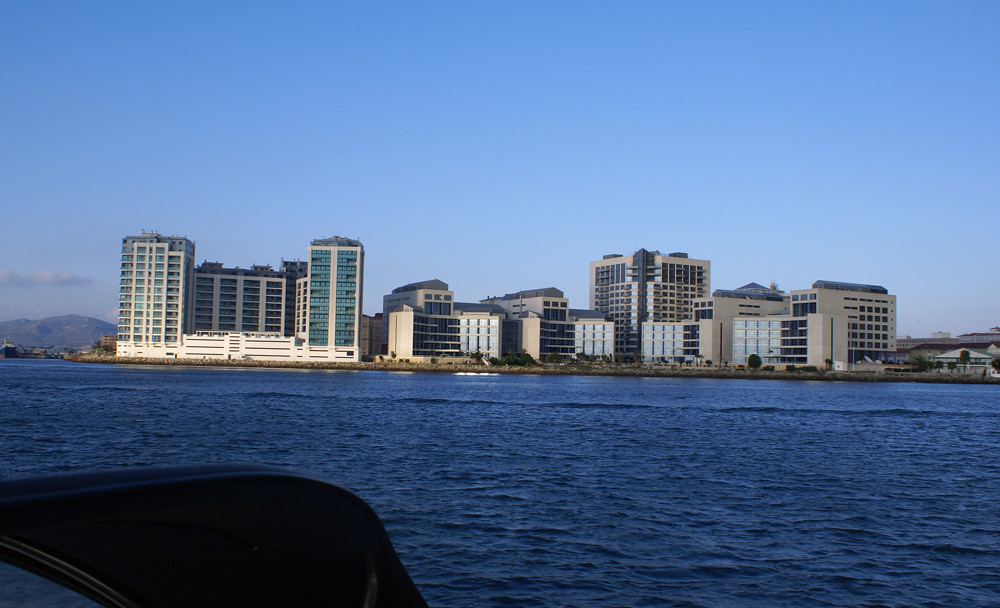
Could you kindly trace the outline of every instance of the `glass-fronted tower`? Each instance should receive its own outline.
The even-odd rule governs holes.
[[[326,358],[338,360],[360,360],[360,324],[363,296],[364,249],[360,241],[340,237],[313,240],[309,247],[308,264],[308,275],[298,281],[297,333],[307,344],[311,353],[325,354]]]

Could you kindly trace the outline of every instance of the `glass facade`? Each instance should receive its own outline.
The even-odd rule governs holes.
[[[642,327],[642,359],[647,362],[660,362],[681,363],[694,361],[699,352],[699,326],[695,324],[678,324],[644,323]]]
[[[775,320],[754,320],[734,319],[733,324],[733,364],[745,364],[750,355],[757,354],[765,364],[781,363],[782,344],[783,326],[788,322]]]
[[[331,251],[326,249],[313,249],[310,256],[309,277],[309,284],[308,343],[312,346],[328,346],[330,311]]]
[[[470,354],[479,352],[488,357],[500,357],[500,326],[501,322],[499,318],[493,317],[491,318],[460,318],[458,326],[459,338],[459,350],[463,353]]]
[[[574,324],[573,332],[574,336],[574,352],[592,357],[614,356],[614,323],[595,322],[591,321]]]
[[[354,250],[337,250],[336,298],[334,342],[336,346],[355,346],[358,307],[357,297],[358,291],[358,252]]]

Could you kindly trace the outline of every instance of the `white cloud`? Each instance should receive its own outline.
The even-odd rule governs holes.
[[[87,285],[91,283],[90,279],[64,272],[58,272],[47,270],[34,272],[23,278],[11,269],[0,269],[0,285],[7,285],[17,287],[52,286],[76,286]]]

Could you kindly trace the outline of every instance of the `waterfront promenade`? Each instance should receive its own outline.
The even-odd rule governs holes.
[[[987,375],[940,372],[908,372],[892,371],[870,372],[806,371],[778,371],[750,370],[737,367],[680,367],[646,366],[600,363],[572,363],[524,365],[485,365],[462,363],[417,363],[388,360],[384,361],[351,363],[245,360],[140,358],[79,354],[65,357],[68,361],[125,365],[253,368],[308,369],[433,373],[469,373],[640,377],[753,379],[860,382],[903,382],[1000,385],[1000,379]]]

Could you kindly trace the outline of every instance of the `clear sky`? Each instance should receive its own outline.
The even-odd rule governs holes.
[[[564,290],[573,307],[586,307],[588,261],[642,247],[712,260],[712,289],[775,281],[782,290],[805,288],[818,279],[881,284],[897,295],[899,334],[980,331],[1000,323],[1000,272],[997,260],[1000,147],[1000,2],[404,2],[400,3],[82,2],[0,2],[0,320],[72,313],[115,319],[120,239],[145,229],[196,240],[196,258],[245,267],[305,257],[310,239],[339,235],[360,239],[366,247],[365,312],[380,311],[382,295],[405,283],[439,277],[464,301],[550,285]]]

